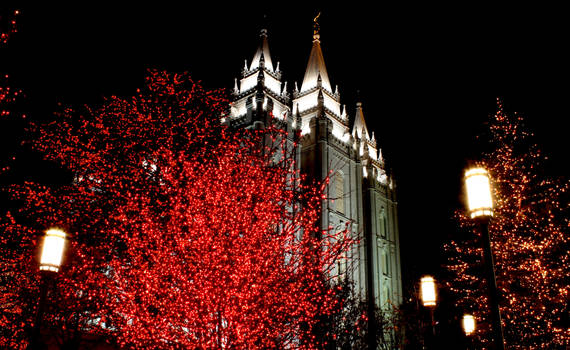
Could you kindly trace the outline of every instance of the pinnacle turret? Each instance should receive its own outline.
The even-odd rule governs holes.
[[[303,120],[302,134],[306,134],[310,132],[313,118],[327,118],[330,122],[327,127],[335,138],[343,142],[348,142],[349,136],[348,119],[341,117],[340,98],[337,87],[336,94],[333,93],[323,56],[320,44],[320,29],[318,21],[320,14],[314,20],[313,40],[312,47],[304,77],[299,91],[296,86],[293,92],[294,102],[298,104]]]
[[[357,102],[356,106],[356,110],[355,119],[352,132],[353,136],[356,135],[360,139],[369,141],[370,139],[369,135],[363,114],[362,109],[362,104],[361,102]]]
[[[260,35],[260,44],[255,54],[249,69],[250,71],[255,69],[261,66],[260,62],[263,57],[263,63],[265,68],[274,73],[274,70],[269,49],[267,37],[267,29],[262,29]]]
[[[322,87],[332,94],[331,84],[328,76],[320,43],[320,32],[317,20],[320,15],[315,18],[315,23],[313,37],[313,43],[307,67],[300,92],[303,93],[317,86],[317,81],[319,74],[322,81]]]
[[[237,79],[236,77],[234,80],[234,86],[233,93],[237,95],[238,93],[239,95],[239,91]]]

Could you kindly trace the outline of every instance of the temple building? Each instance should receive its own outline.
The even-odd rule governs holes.
[[[326,189],[326,199],[322,204],[321,227],[342,230],[347,222],[351,222],[353,235],[360,242],[353,246],[346,259],[341,261],[335,268],[335,273],[350,279],[361,296],[382,308],[392,305],[400,305],[403,297],[401,276],[397,205],[394,182],[385,169],[383,156],[372,131],[367,127],[361,102],[355,103],[355,109],[351,111],[341,104],[338,85],[333,90],[322,51],[319,30],[316,24],[304,78],[300,87],[295,82],[291,92],[283,81],[279,63],[275,64],[270,54],[267,29],[261,30],[259,46],[250,63],[246,61],[241,73],[241,78],[235,80],[231,110],[225,122],[234,127],[256,128],[263,127],[272,120],[278,123],[289,132],[292,143],[294,131],[300,129],[301,135],[297,154],[300,171],[311,179],[324,180],[330,173],[330,182]]]

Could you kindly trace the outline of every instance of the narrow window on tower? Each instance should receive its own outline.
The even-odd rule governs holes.
[[[333,181],[334,190],[333,192],[333,196],[335,203],[335,210],[339,212],[344,214],[344,177],[341,171],[336,171]]]
[[[386,212],[384,209],[382,212],[383,234],[383,237],[381,238],[387,239],[388,235],[388,224],[387,219]]]
[[[346,261],[343,257],[339,257],[338,261],[337,262],[337,275],[336,277],[337,281],[341,281],[344,276],[345,278],[346,266]]]
[[[390,263],[390,257],[387,251],[384,250],[383,252],[384,266],[384,273],[386,276],[390,276],[390,272],[391,268]]]
[[[378,228],[380,235],[381,238],[386,239],[387,235],[387,223],[386,212],[384,207],[383,206],[380,210],[379,216],[379,226]]]

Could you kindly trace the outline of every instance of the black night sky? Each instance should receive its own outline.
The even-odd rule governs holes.
[[[205,6],[143,5],[139,2],[131,6],[97,2],[91,4],[55,5],[12,5],[21,11],[18,21],[18,32],[0,52],[0,70],[10,74],[10,86],[22,89],[26,96],[18,106],[33,120],[49,118],[59,103],[73,105],[99,103],[103,96],[115,94],[129,96],[142,86],[146,69],[154,68],[188,72],[209,88],[231,88],[246,59],[250,62],[257,46],[259,30],[266,25],[273,62],[279,61],[290,89],[295,81],[301,84],[312,43],[312,18],[321,10],[321,44],[331,83],[339,86],[342,101],[352,118],[359,93],[369,130],[373,130],[398,186],[402,261],[405,282],[409,284],[424,273],[439,274],[443,241],[454,234],[453,210],[462,206],[461,184],[463,170],[469,159],[476,159],[484,147],[475,138],[485,130],[485,123],[496,108],[496,98],[503,98],[507,111],[522,113],[528,127],[536,134],[536,141],[550,158],[547,169],[550,175],[567,175],[563,165],[570,147],[564,122],[569,116],[568,105],[570,86],[568,43],[569,24],[561,8],[482,5],[478,3],[443,5],[430,2],[417,6],[410,3],[379,3],[374,7],[348,2],[341,6],[294,6],[288,2],[278,2],[270,8],[245,2],[229,7],[220,3]],[[23,135],[22,123],[1,123],[2,159],[16,155],[8,181],[19,181],[47,170],[17,146],[16,140]]]

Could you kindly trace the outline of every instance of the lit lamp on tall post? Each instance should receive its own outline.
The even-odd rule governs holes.
[[[465,174],[465,182],[467,193],[468,210],[470,215],[478,224],[481,234],[484,256],[483,255],[487,279],[492,320],[493,335],[495,344],[495,349],[504,349],[504,343],[498,299],[498,289],[497,289],[489,231],[488,227],[490,219],[493,215],[493,202],[491,192],[490,178],[486,169],[479,167],[467,170]]]
[[[46,233],[44,237],[39,266],[40,274],[40,297],[32,335],[29,347],[31,349],[40,348],[41,325],[46,301],[49,284],[57,272],[58,272],[61,265],[65,243],[66,234],[64,231],[57,229],[49,229]]]
[[[432,334],[432,344],[435,343],[435,337],[436,333],[435,330],[434,311],[437,301],[437,297],[435,281],[433,277],[429,276],[423,276],[420,281],[420,290],[422,302],[424,306],[429,309],[430,313],[430,318]]]
[[[465,333],[468,336],[472,335],[475,331],[476,327],[475,319],[473,315],[467,314],[466,313],[463,317],[462,322],[462,326]]]
[[[468,340],[468,350],[471,346],[471,336],[474,334],[476,327],[475,319],[473,315],[468,314],[464,314],[463,316],[462,323],[462,327]]]

